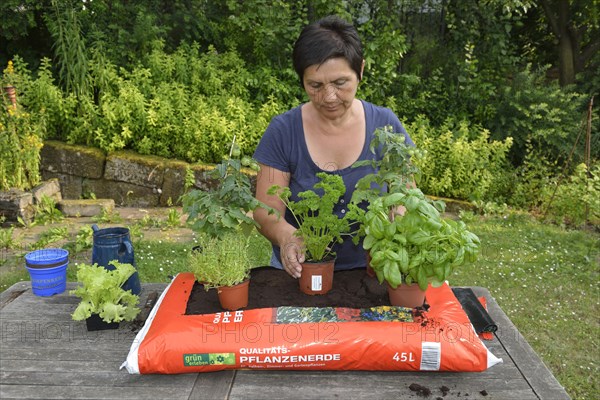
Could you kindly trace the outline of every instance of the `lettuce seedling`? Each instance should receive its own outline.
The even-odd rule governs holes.
[[[72,315],[72,320],[84,320],[97,313],[106,323],[126,321],[131,321],[136,317],[140,310],[137,306],[140,298],[129,291],[125,291],[122,286],[136,270],[131,264],[120,263],[115,260],[108,263],[114,266],[115,270],[109,270],[96,264],[79,264],[77,272],[77,281],[82,284],[70,293],[82,299]]]

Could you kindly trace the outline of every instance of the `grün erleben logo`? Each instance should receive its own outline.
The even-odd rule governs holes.
[[[236,361],[235,360],[235,353],[193,353],[191,354],[184,354],[183,356],[184,366],[189,367],[195,366],[216,365],[234,365]]]

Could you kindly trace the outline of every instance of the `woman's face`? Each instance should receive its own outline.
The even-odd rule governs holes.
[[[343,58],[334,58],[326,61],[320,65],[312,65],[305,69],[303,79],[303,84],[311,102],[319,113],[324,117],[328,119],[336,119],[342,117],[351,106],[355,97],[359,81],[354,70],[350,66],[347,60]]]

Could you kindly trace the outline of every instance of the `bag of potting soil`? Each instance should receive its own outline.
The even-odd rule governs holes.
[[[218,311],[195,315],[186,314],[186,308],[196,281],[192,273],[178,274],[164,291],[133,343],[123,367],[133,374],[147,374],[154,373],[171,374],[204,372],[228,369],[350,370],[419,371],[482,371],[502,361],[493,355],[481,341],[449,286],[428,289],[426,294],[428,310],[415,310],[384,305],[358,308],[338,307],[307,307],[285,306],[248,309],[230,312]]]

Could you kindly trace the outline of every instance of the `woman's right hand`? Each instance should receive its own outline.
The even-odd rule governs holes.
[[[301,263],[305,262],[305,253],[302,239],[292,234],[292,235],[285,240],[283,242],[280,246],[280,257],[285,271],[294,278],[299,278],[301,274],[302,268]]]
[[[277,185],[281,187],[289,186],[290,178],[290,174],[276,169],[263,164],[259,164],[260,170],[257,176],[256,185],[256,198],[260,201],[276,210],[276,214],[270,213],[266,210],[260,207],[254,210],[253,216],[260,226],[259,231],[262,234],[272,243],[280,248],[280,258],[285,271],[291,276],[298,279],[302,270],[300,263],[304,262],[305,258],[303,241],[295,235],[296,228],[287,222],[284,217],[286,210],[285,204],[275,195],[268,195],[269,188],[273,185]]]

